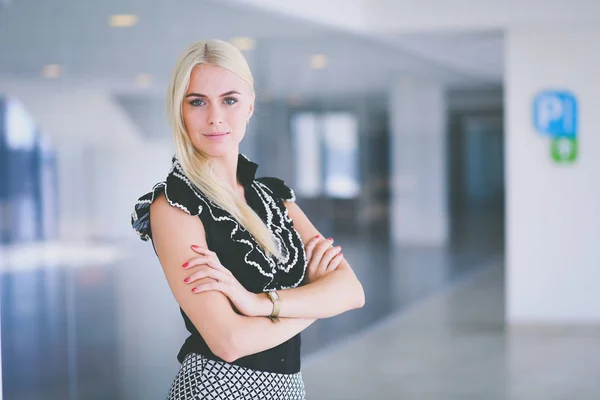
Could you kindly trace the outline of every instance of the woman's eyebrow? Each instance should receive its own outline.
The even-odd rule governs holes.
[[[198,97],[205,98],[209,96],[207,96],[203,94],[195,93],[190,93],[185,96],[186,97]],[[234,94],[238,94],[239,95],[240,93],[234,90],[232,90],[222,94],[220,97],[224,97],[227,96]]]

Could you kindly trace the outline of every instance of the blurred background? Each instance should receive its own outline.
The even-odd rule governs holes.
[[[257,176],[278,176],[295,189],[298,203],[322,233],[337,240],[363,284],[367,300],[364,308],[316,323],[303,333],[303,372],[309,399],[600,399],[600,124],[600,50],[600,0],[286,0],[106,0],[101,2],[66,0],[0,0],[0,399],[165,399],[179,366],[175,357],[186,335],[180,314],[150,244],[141,242],[129,224],[136,199],[166,177],[174,150],[165,111],[165,89],[177,56],[190,42],[211,37],[230,41],[243,51],[255,75],[257,106],[241,151],[260,166]]]

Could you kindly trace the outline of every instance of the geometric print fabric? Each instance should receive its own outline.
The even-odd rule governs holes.
[[[182,364],[169,392],[168,400],[297,400],[302,400],[306,399],[304,384],[302,379],[301,372],[294,374],[283,374],[258,371],[219,361],[208,359],[200,354],[189,353]]]

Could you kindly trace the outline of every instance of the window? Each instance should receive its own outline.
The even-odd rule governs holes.
[[[356,118],[353,114],[346,112],[329,112],[325,113],[307,112],[302,112],[294,115],[291,122],[294,149],[295,155],[296,191],[299,196],[306,197],[316,197],[322,195],[335,198],[355,198],[359,192],[358,141],[358,123]]]

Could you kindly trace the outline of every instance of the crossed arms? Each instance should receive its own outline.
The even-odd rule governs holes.
[[[152,203],[150,213],[153,242],[171,290],[176,300],[198,330],[214,354],[227,362],[272,348],[288,340],[306,328],[317,319],[331,317],[364,305],[364,290],[347,261],[341,256],[330,256],[337,252],[327,240],[323,239],[312,223],[294,202],[285,202],[290,217],[307,248],[309,259],[308,283],[299,287],[278,291],[282,301],[279,323],[275,324],[265,317],[271,313],[271,304],[266,295],[246,292],[224,267],[220,265],[214,254],[207,247],[204,228],[200,219],[168,204],[162,195]],[[323,258],[328,259],[328,263],[336,268],[323,268]],[[232,302],[241,313],[234,312]],[[196,293],[191,290],[196,287],[200,288]],[[199,246],[195,252],[192,245]],[[209,264],[197,264],[205,261]]]

